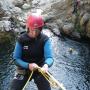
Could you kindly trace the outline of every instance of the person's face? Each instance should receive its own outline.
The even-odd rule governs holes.
[[[29,33],[28,33],[30,37],[35,38],[39,35],[41,31],[39,29],[35,29],[33,30],[29,29]]]

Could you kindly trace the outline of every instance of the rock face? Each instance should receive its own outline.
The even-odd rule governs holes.
[[[89,22],[88,22],[86,27],[87,31],[87,35],[90,39],[90,19]]]
[[[33,10],[33,13],[36,8],[39,9],[40,7],[43,11],[43,16],[46,15],[47,15],[47,18],[51,18],[50,17],[52,18],[47,21],[50,23],[54,23],[52,24],[56,23],[60,31],[61,32],[62,32],[71,37],[79,38],[83,37],[87,37],[90,38],[90,29],[89,31],[90,27],[90,0],[60,0],[56,1],[52,0],[48,1],[50,0],[45,1],[41,0],[5,0],[10,2],[12,2],[13,6],[12,8],[12,5],[8,6],[9,11],[8,11],[9,13],[8,18],[5,22],[3,19],[4,18],[6,14],[5,9],[4,11],[2,4],[3,6],[2,1],[4,0],[1,0],[0,3],[0,30],[3,31],[8,31],[12,29],[12,27],[15,32],[18,32],[25,29],[22,28],[25,28],[25,22],[27,15],[28,17],[28,13],[30,14]],[[12,19],[9,18],[13,17],[12,18]],[[7,5],[6,6],[7,8]]]
[[[79,33],[77,34],[80,35],[80,37],[84,36],[82,37],[86,37],[90,38],[90,29],[89,31],[90,27],[90,0],[66,0],[67,8],[67,13],[66,18],[67,16],[67,22],[70,23],[72,22],[74,25],[74,29],[72,34],[75,35],[75,33]],[[63,29],[64,31],[64,28]]]
[[[90,0],[63,0],[61,1],[59,0],[57,1],[49,4],[52,4],[48,6],[50,8],[45,8],[44,13],[45,14],[49,12],[48,16],[51,17],[51,16],[53,17],[51,21],[55,23],[55,21],[58,25],[60,30],[60,32],[64,32],[65,34],[70,36],[73,37],[80,39],[80,38],[85,37],[85,38],[90,37],[89,34],[89,24],[88,24],[90,20]]]

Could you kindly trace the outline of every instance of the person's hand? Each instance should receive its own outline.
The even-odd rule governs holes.
[[[29,66],[29,70],[32,71],[38,68],[38,65],[35,63],[30,63]]]
[[[44,64],[42,68],[42,69],[46,74],[48,71],[48,65],[46,64]]]

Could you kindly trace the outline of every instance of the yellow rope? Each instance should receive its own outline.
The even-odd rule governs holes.
[[[50,84],[53,88],[59,88],[61,90],[66,90],[62,83],[59,83],[49,72],[45,73],[42,69],[42,68],[39,67],[38,70],[45,78]]]
[[[33,71],[32,71],[27,81],[22,90],[25,90],[26,87],[33,74]]]
[[[44,70],[40,67],[37,68],[38,70],[45,78],[50,84],[53,88],[59,88],[61,90],[66,90],[62,83],[59,83],[48,71],[47,73],[43,71]],[[27,81],[22,90],[25,90],[26,87],[33,74],[34,71],[32,71]]]

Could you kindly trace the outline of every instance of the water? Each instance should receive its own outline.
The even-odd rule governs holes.
[[[50,37],[52,44],[53,49],[54,63],[52,67],[51,66],[50,71],[54,77],[58,80],[59,80],[59,82],[63,83],[66,89],[67,90],[90,90],[90,56],[89,58],[90,54],[90,49],[88,44],[84,43],[82,43],[74,41],[71,40],[66,38],[66,39],[62,41],[58,37],[54,36],[51,32],[47,31],[50,36]],[[11,80],[14,74],[15,67],[12,63],[12,65],[10,65],[10,61],[12,60],[11,56],[11,52],[7,54],[6,53],[2,56],[0,58],[0,90],[8,90],[9,84],[10,84],[10,80]],[[37,90],[35,85],[34,87],[33,81],[27,86],[29,87],[25,90]],[[51,90],[55,90],[57,89],[53,89]]]

